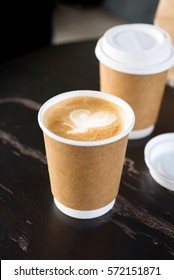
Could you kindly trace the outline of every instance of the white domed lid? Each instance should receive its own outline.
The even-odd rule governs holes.
[[[96,55],[99,60],[103,63],[114,69],[122,72],[140,74],[148,74],[161,72],[166,70],[170,68],[174,63],[174,50],[172,46],[170,37],[167,32],[160,28],[153,25],[147,24],[126,24],[124,25],[119,25],[110,29],[106,31],[104,35],[98,42],[96,48]]]

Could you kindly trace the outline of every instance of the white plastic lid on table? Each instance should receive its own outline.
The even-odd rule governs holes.
[[[146,145],[144,151],[145,161],[149,169],[150,174],[151,174],[154,179],[158,183],[162,186],[170,190],[174,191],[174,133],[170,132],[172,133],[167,133],[159,135],[151,139]]]
[[[115,70],[126,73],[135,74],[150,74],[159,73],[164,71],[168,69],[174,65],[174,49],[172,45],[170,37],[168,33],[162,29],[154,25],[148,24],[123,24],[111,28],[106,31],[103,36],[98,41],[95,49],[95,53],[98,60],[102,63]]]

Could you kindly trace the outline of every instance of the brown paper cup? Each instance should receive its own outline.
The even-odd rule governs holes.
[[[98,41],[95,50],[96,57],[98,58],[100,65],[100,90],[117,96],[125,100],[134,109],[136,120],[134,130],[129,134],[129,139],[138,139],[148,136],[153,130],[158,117],[160,107],[167,78],[167,72],[174,63],[174,50],[172,46],[169,34],[164,30],[156,26],[148,24],[127,24],[123,25],[119,25],[109,29],[104,34]]]
[[[174,44],[174,27],[173,29],[174,23],[174,1],[172,0],[160,0],[155,14],[154,21],[155,25],[159,26],[165,29],[170,35],[172,42],[173,46]],[[174,87],[174,67],[173,67],[168,71],[167,80],[168,84],[173,87]]]
[[[38,115],[38,119],[40,126],[44,133],[45,146],[52,192],[56,206],[64,213],[72,217],[84,219],[94,218],[102,215],[109,211],[113,206],[118,193],[120,181],[125,155],[128,138],[129,133],[134,125],[134,114],[131,108],[127,103],[120,99],[108,94],[92,91],[74,91],[59,95],[47,101],[41,108]],[[43,123],[43,117],[45,112],[50,106],[67,98],[71,98],[77,96],[83,96],[93,96],[106,99],[117,104],[125,109],[128,113],[128,121],[127,128],[120,134],[112,138],[108,139],[90,142],[76,141],[59,137],[48,130]]]
[[[167,75],[167,71],[155,74],[147,75],[139,75],[123,73],[112,69],[101,63],[100,64],[100,90],[114,95],[125,100],[133,108],[135,115],[135,125],[132,133],[135,131],[140,131],[146,134],[153,129],[158,117],[159,112],[164,90]]]

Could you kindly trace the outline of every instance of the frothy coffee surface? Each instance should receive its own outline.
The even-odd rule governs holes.
[[[110,138],[121,133],[125,129],[128,118],[126,111],[117,105],[110,102],[106,100],[101,98],[91,97],[86,97],[83,96],[79,97],[74,97],[60,102],[50,107],[46,112],[43,120],[46,126],[49,130],[55,134],[64,138],[80,141],[93,141],[105,139]]]

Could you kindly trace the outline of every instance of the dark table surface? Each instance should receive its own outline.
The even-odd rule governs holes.
[[[41,104],[51,97],[61,92],[78,89],[84,89],[99,90],[98,62],[93,52],[97,41],[91,41],[45,48],[29,53],[0,65],[0,255],[1,259],[146,259],[174,259],[174,192],[167,190],[156,183],[150,175],[144,161],[144,146],[154,136],[162,133],[174,131],[174,89],[166,86],[164,97],[157,125],[153,134],[141,140],[129,141],[127,150],[118,199],[112,211],[100,218],[89,220],[77,220],[64,215],[55,206],[51,194],[42,133],[37,122],[37,114]]]

